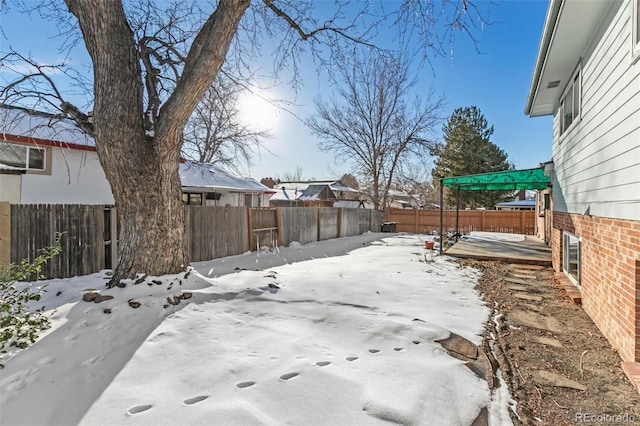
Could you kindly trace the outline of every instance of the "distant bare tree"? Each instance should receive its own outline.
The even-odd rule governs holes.
[[[351,174],[347,173],[348,174],[344,174],[340,179],[340,182],[344,185],[349,187],[353,189],[359,189],[359,184],[356,178],[356,177]]]
[[[305,175],[303,169],[298,165],[295,170],[286,172],[280,177],[277,178],[278,181],[285,182],[300,182],[304,181],[308,179]]]
[[[425,209],[430,208],[434,205],[439,203],[439,194],[435,187],[431,177],[430,171],[425,168],[421,162],[406,166],[400,170],[396,179],[395,188],[400,191],[405,192],[415,200],[419,206],[423,206]]]
[[[182,151],[184,158],[191,158],[197,161],[215,164],[231,170],[240,171],[243,165],[251,165],[252,156],[263,147],[263,141],[271,136],[268,131],[257,129],[250,124],[242,122],[241,115],[238,106],[239,95],[246,89],[221,72],[217,76],[213,86],[208,90],[190,118],[185,128]]]
[[[354,164],[357,173],[369,184],[374,208],[380,208],[386,205],[387,194],[393,183],[397,172],[404,162],[412,157],[430,153],[436,145],[434,138],[434,131],[441,118],[443,99],[434,97],[433,91],[427,91],[424,99],[412,96],[411,88],[416,84],[409,71],[408,63],[389,56],[371,55],[348,66],[341,67],[342,85],[337,88],[338,96],[327,102],[320,100],[316,101],[317,114],[306,121],[307,125],[320,139],[319,146],[322,150],[333,153],[337,158]]]

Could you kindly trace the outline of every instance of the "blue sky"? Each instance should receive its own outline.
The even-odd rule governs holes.
[[[414,88],[416,95],[427,94],[432,87],[437,94],[446,96],[446,104],[443,116],[448,117],[455,108],[476,105],[495,130],[492,141],[506,152],[517,168],[530,168],[551,159],[552,125],[551,117],[529,118],[523,113],[548,3],[548,0],[518,0],[496,1],[491,4],[480,0],[478,4],[492,23],[483,27],[477,35],[479,42],[476,49],[471,41],[461,34],[457,35],[450,56],[432,59],[433,68],[427,66],[417,69],[418,83]],[[274,137],[265,143],[266,149],[253,159],[255,163],[245,174],[255,178],[281,176],[301,168],[306,178],[327,179],[337,178],[350,171],[348,165],[341,162],[336,163],[332,155],[318,151],[316,138],[295,118],[286,112],[275,112],[255,107],[259,102],[243,102],[254,107],[247,111],[247,116],[264,115],[256,124],[269,125]],[[21,52],[30,52],[37,60],[53,62],[57,60],[57,48],[63,40],[52,37],[57,33],[52,24],[33,16],[22,15],[11,9],[1,13],[0,51],[6,51],[8,45]],[[280,85],[262,94],[267,97],[295,101],[296,105],[289,108],[297,115],[305,118],[313,113],[313,101],[323,89],[315,78],[306,78],[304,87],[296,94],[285,85]],[[313,76],[312,70],[306,71]]]

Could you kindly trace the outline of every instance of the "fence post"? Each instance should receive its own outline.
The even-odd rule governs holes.
[[[521,233],[522,235],[526,235],[526,228],[525,211],[521,209],[520,214],[521,212],[520,217]]]
[[[340,238],[342,234],[342,220],[343,208],[338,208],[337,228],[337,238]]]
[[[254,251],[252,250],[253,236],[253,226],[252,213],[252,209],[249,207],[247,207],[248,225],[248,237],[249,251]]]
[[[414,233],[418,234],[419,232],[419,228],[418,224],[419,220],[419,216],[418,213],[419,213],[418,209],[415,210],[414,221]]]
[[[111,243],[110,245],[112,269],[114,271],[119,262],[118,254],[119,237],[118,228],[117,211],[115,206],[109,209],[110,215],[109,219],[110,221],[110,239]]]
[[[485,226],[486,226],[485,213],[487,211],[481,211],[481,231],[485,232],[486,231]]]
[[[276,207],[275,210],[276,233],[276,243],[278,247],[282,247],[282,225],[281,220],[280,207]]]
[[[318,204],[317,209],[317,241],[321,241],[321,218],[320,207]]]
[[[0,202],[0,266],[9,265],[11,261],[11,207],[9,202]]]

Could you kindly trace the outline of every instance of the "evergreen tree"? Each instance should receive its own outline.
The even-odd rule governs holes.
[[[437,153],[438,157],[432,172],[434,181],[443,178],[495,172],[513,169],[512,165],[507,161],[507,154],[489,140],[494,130],[493,126],[489,126],[487,121],[481,112],[476,106],[456,109],[443,127],[444,144],[440,145]],[[478,208],[479,207],[494,208],[495,204],[504,201],[512,196],[512,191],[460,191],[460,207]],[[456,192],[445,187],[445,204],[452,207],[456,205]]]

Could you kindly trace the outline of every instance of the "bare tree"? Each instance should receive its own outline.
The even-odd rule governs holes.
[[[395,185],[395,189],[404,192],[415,200],[418,206],[421,206],[426,209],[433,208],[439,203],[439,193],[436,189],[429,170],[424,166],[424,162],[420,161],[402,168],[396,179]]]
[[[231,48],[240,65],[247,65],[260,50],[261,39],[276,37],[275,72],[281,71],[288,62],[293,75],[292,84],[298,83],[300,62],[307,51],[328,69],[343,58],[344,47],[356,45],[375,50],[380,29],[394,23],[399,30],[400,49],[415,35],[424,55],[443,52],[440,46],[447,35],[457,31],[472,33],[479,17],[469,0],[433,0],[354,5],[341,1],[318,4],[288,0],[223,0],[217,2],[153,1],[124,3],[120,0],[63,0],[41,0],[40,9],[58,21],[62,32],[68,35],[67,47],[83,41],[91,59],[93,97],[86,108],[93,108],[93,118],[89,118],[89,111],[71,103],[63,90],[57,87],[48,69],[40,67],[35,60],[11,51],[2,58],[3,66],[11,66],[21,61],[31,62],[32,68],[0,89],[1,101],[8,103],[30,103],[29,107],[44,106],[77,123],[78,127],[94,138],[98,154],[114,196],[120,220],[119,259],[110,286],[139,272],[157,275],[182,271],[189,261],[185,246],[184,214],[178,169],[184,131],[190,117],[213,83]],[[17,3],[32,9],[32,2],[13,0]],[[61,63],[55,70],[67,73],[68,67]]]
[[[341,178],[340,177],[340,182],[345,186],[347,186],[353,189],[359,189],[359,184],[355,176],[351,175],[353,174],[343,174]]]
[[[302,182],[306,180],[305,174],[303,169],[298,165],[295,170],[286,172],[281,177],[277,177],[276,180],[283,182]]]
[[[334,153],[337,158],[354,164],[355,170],[370,186],[372,200],[375,208],[386,206],[386,198],[397,171],[409,157],[430,152],[435,146],[432,136],[436,126],[441,120],[440,116],[444,99],[435,97],[432,91],[427,92],[426,99],[412,98],[410,90],[416,83],[410,74],[407,62],[399,61],[389,56],[372,55],[362,60],[356,60],[352,66],[341,68],[343,83],[337,90],[339,96],[328,102],[316,101],[317,115],[307,120],[307,124],[313,132],[321,138],[319,145],[322,150]]]
[[[238,172],[243,164],[249,166],[253,155],[258,152],[263,145],[263,141],[271,136],[268,131],[257,129],[250,124],[242,122],[238,105],[239,95],[246,89],[230,78],[224,73],[220,71],[215,80],[213,86],[209,88],[191,116],[185,128],[182,151],[184,158],[191,158],[197,161],[216,164]]]

